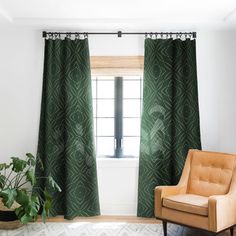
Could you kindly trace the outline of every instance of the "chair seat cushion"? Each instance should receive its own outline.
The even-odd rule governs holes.
[[[204,216],[208,216],[208,197],[204,197],[199,195],[189,194],[183,194],[179,195],[174,195],[166,197],[163,198],[163,206],[168,208],[176,210],[190,213]]]

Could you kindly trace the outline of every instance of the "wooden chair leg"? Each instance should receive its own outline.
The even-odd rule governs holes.
[[[234,234],[234,227],[231,227],[230,230],[230,236],[233,236]]]
[[[162,221],[163,228],[164,236],[167,236],[167,222],[166,221]]]

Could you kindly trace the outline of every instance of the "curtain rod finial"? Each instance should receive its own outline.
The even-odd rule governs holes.
[[[197,37],[197,33],[195,32],[193,32],[193,38],[195,39]]]
[[[46,38],[47,34],[46,31],[43,31],[42,33],[42,37],[45,38]]]

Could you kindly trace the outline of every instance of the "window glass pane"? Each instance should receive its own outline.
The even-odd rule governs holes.
[[[114,118],[97,118],[97,136],[114,136]]]
[[[140,118],[123,118],[123,135],[126,136],[140,136]]]
[[[123,116],[126,117],[140,117],[140,100],[136,99],[137,100],[128,100],[124,99],[123,102]]]
[[[94,131],[97,156],[114,156],[115,149],[114,144],[114,96],[115,76],[92,76],[92,94],[93,98],[97,98],[99,99],[93,99]],[[139,156],[140,128],[140,109],[142,93],[142,80],[140,80],[140,76],[124,76],[123,79],[123,118],[123,128],[123,138],[122,142],[123,152],[124,156]],[[139,136],[137,137],[126,137],[128,136]],[[134,117],[132,118],[126,118],[128,117]],[[112,137],[105,137],[110,136]]]
[[[94,140],[94,148],[96,154],[96,137]]]
[[[97,100],[93,99],[93,116],[96,117],[96,101]]]
[[[143,78],[141,81],[141,100],[143,97]]]
[[[96,118],[94,118],[93,121],[94,132],[94,136],[96,136]]]
[[[99,81],[98,79],[97,84],[97,98],[114,98],[114,80],[103,81]]]
[[[97,100],[97,116],[100,117],[114,117],[114,100]]]
[[[140,98],[140,81],[125,81],[124,79],[123,84],[123,97],[126,98]]]
[[[95,98],[96,98],[96,81],[92,80],[92,97]]]
[[[142,78],[138,75],[134,76],[128,75],[127,76],[123,76],[123,79],[126,80],[133,80],[136,81],[134,80],[139,80]]]
[[[123,140],[123,152],[125,156],[134,156],[138,157],[139,156],[139,152],[140,138],[138,137],[124,137]]]
[[[97,137],[97,156],[103,156],[107,155],[112,156],[114,155],[114,138],[112,137]]]

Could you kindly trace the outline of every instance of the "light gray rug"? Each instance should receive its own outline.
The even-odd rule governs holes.
[[[163,236],[162,225],[160,224],[145,224],[123,223],[104,223],[72,222],[74,223],[45,223],[47,224],[39,223],[31,223],[27,225],[16,230],[12,230],[6,231],[0,230],[0,236]],[[168,236],[207,236],[211,234],[205,234],[200,231],[192,231],[186,228],[172,224],[168,224]],[[219,235],[229,235],[228,232]]]
[[[39,223],[30,223],[25,226],[13,231],[0,231],[0,236],[163,236],[161,224],[141,224],[119,223],[98,223],[78,222],[72,223],[45,223],[47,224]],[[168,230],[171,231],[170,235],[178,235],[178,231],[183,229],[181,227],[177,227],[169,224]]]

